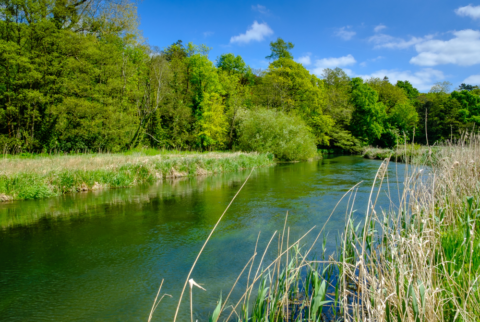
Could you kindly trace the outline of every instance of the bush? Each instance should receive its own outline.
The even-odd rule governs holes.
[[[238,144],[240,148],[245,151],[255,151],[263,153],[273,153],[278,160],[305,160],[313,157],[317,155],[315,139],[303,120],[296,116],[292,115],[288,115],[282,112],[262,108],[252,111],[245,110],[240,120]]]

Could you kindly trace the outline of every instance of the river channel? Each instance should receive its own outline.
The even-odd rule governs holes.
[[[217,220],[251,171],[242,171],[211,176],[160,182],[153,185],[66,195],[47,199],[0,204],[0,321],[147,321],[150,309],[161,281],[165,280],[162,291],[173,296],[164,298],[154,316],[154,321],[171,321],[187,274],[199,250]],[[270,167],[256,169],[218,227],[191,276],[207,290],[194,289],[194,304],[195,318],[199,321],[207,321],[221,293],[225,296],[240,272],[253,254],[256,241],[260,233],[258,248],[262,252],[273,233],[283,228],[286,213],[289,212],[290,240],[294,240],[316,225],[310,237],[305,238],[306,245],[312,240],[326,221],[337,203],[348,190],[359,182],[354,209],[358,221],[363,217],[373,180],[381,162],[354,156],[339,156],[312,162],[280,164]],[[345,222],[348,197],[335,211],[326,226],[327,237],[327,253],[334,251]],[[389,190],[394,201],[398,197],[399,182],[403,181],[404,165],[391,163],[388,169],[388,176],[378,202],[379,207],[388,208],[389,198],[385,192]],[[190,321],[188,291],[184,297],[179,321]],[[231,298],[238,298],[245,290],[246,280],[241,278]],[[267,255],[267,263],[276,255],[276,245]]]

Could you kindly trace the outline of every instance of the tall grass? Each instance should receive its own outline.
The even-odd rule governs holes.
[[[0,201],[16,199],[34,199],[48,197],[66,193],[109,188],[115,188],[132,186],[140,183],[153,182],[167,178],[202,175],[234,171],[273,164],[273,156],[269,154],[249,153],[169,153],[134,152],[126,154],[62,155],[35,157],[13,157],[3,158],[0,162]]]
[[[385,148],[367,147],[363,150],[362,154],[364,158],[384,160],[388,158],[389,159],[395,161],[402,162],[406,162],[410,164],[427,164],[427,162],[436,161],[437,152],[442,149],[442,145],[430,146],[422,146],[418,144],[403,144],[399,145],[392,149]]]
[[[241,273],[246,275],[248,287],[241,298],[220,300],[209,321],[377,321],[381,322],[406,321],[480,321],[480,205],[480,137],[465,135],[461,140],[446,143],[433,149],[428,147],[424,158],[413,158],[414,152],[405,150],[406,173],[398,196],[388,209],[379,209],[376,203],[380,194],[387,191],[381,188],[389,180],[387,168],[390,162],[388,158],[381,163],[372,186],[365,219],[357,223],[353,219],[355,189],[351,189],[341,202],[347,202],[346,224],[336,252],[327,257],[324,244],[318,258],[314,258],[312,251],[319,248],[318,242],[323,232],[322,228],[313,244],[302,250],[299,246],[303,239],[291,242],[287,221],[281,234],[274,234],[267,246],[265,253],[277,235],[278,241],[278,257],[270,263],[264,263],[264,253],[257,267],[253,267],[256,251]],[[232,291],[237,285],[238,279],[233,284]]]

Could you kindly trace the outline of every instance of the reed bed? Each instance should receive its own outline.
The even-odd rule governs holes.
[[[420,164],[424,164],[428,161],[435,160],[437,153],[443,147],[439,145],[427,147],[428,146],[422,146],[418,144],[406,144],[402,145],[399,145],[392,149],[385,148],[371,147],[367,147],[362,151],[362,155],[364,158],[373,159],[384,160],[388,158],[392,160],[392,161],[405,162],[408,160],[409,163]]]
[[[405,151],[403,158],[407,168],[402,187],[398,191],[398,196],[388,209],[379,209],[376,203],[380,194],[386,192],[382,187],[388,180],[389,157],[381,163],[372,186],[366,216],[362,221],[354,222],[353,215],[356,186],[352,188],[338,203],[347,203],[346,224],[335,253],[327,255],[320,242],[325,234],[324,225],[312,245],[300,247],[303,238],[314,230],[309,231],[299,240],[291,241],[287,220],[281,233],[273,235],[263,254],[254,253],[232,286],[232,291],[241,277],[247,278],[247,287],[241,299],[221,298],[208,321],[377,321],[381,322],[406,321],[480,321],[480,219],[480,136],[466,134],[461,140],[427,148],[426,158],[414,158],[414,151]],[[265,252],[278,240],[278,257],[270,263],[264,263]],[[261,255],[261,260],[254,266],[255,259]],[[315,258],[314,251],[322,250]],[[180,308],[180,298],[177,313]]]
[[[127,187],[142,183],[159,181],[169,178],[204,175],[234,171],[273,164],[273,155],[267,154],[237,152],[233,153],[214,152],[210,153],[160,153],[152,155],[141,151],[127,154],[93,154],[59,155],[35,157],[4,157],[0,162],[0,201],[23,199],[33,199],[49,197],[67,193],[112,188]]]

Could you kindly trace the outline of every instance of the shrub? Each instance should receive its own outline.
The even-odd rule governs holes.
[[[252,111],[245,111],[240,120],[239,129],[239,137],[238,142],[241,149],[245,151],[269,152],[274,154],[277,159],[282,160],[305,160],[316,156],[316,146],[314,137],[302,119],[293,115],[288,115],[282,112],[262,108]]]

